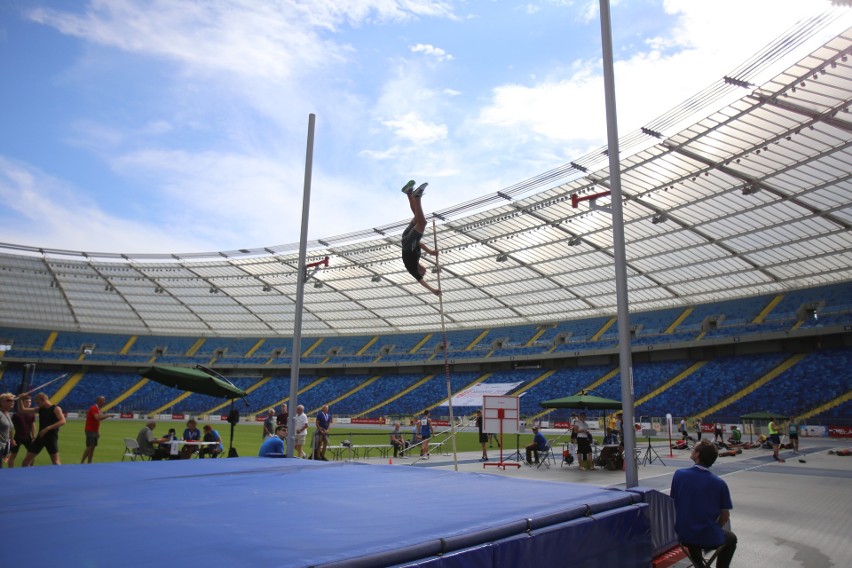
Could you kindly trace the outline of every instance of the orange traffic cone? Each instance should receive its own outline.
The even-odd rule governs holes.
[[[389,465],[393,465],[392,458],[389,458]]]

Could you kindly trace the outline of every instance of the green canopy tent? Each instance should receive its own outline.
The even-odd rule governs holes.
[[[622,405],[621,401],[588,394],[583,390],[579,394],[571,396],[539,402],[539,405],[544,408],[561,409],[588,410],[622,410]],[[604,431],[607,431],[604,424]]]
[[[246,397],[247,393],[232,384],[224,377],[217,373],[197,368],[193,368],[166,366],[153,366],[138,370],[141,376],[173,388],[211,396],[219,398],[233,399]]]
[[[239,412],[234,407],[234,400],[245,397],[247,393],[234,385],[223,376],[216,372],[200,366],[194,368],[163,366],[153,366],[138,370],[139,374],[143,377],[173,388],[214,397],[230,399],[231,407],[228,417],[228,421],[231,425],[231,430],[229,448],[229,457],[238,455],[233,447],[234,428],[239,419]]]
[[[588,410],[614,410],[621,409],[622,405],[621,401],[583,393],[581,394],[539,402],[540,406],[544,408]]]

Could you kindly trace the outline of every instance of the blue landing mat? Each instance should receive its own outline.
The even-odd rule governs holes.
[[[565,566],[568,557],[572,566],[631,568],[650,565],[651,541],[646,504],[634,493],[569,484],[519,480],[500,476],[398,466],[251,458],[50,466],[0,471],[5,498],[0,526],[4,546],[2,566],[84,568],[152,566],[261,566],[265,568],[299,566],[423,566],[447,568],[502,566]]]

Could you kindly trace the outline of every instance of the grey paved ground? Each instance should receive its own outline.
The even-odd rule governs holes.
[[[775,463],[769,450],[745,450],[741,456],[720,458],[712,470],[728,482],[733,498],[732,526],[739,539],[739,546],[732,565],[753,568],[771,567],[852,568],[852,458],[829,455],[828,450],[852,447],[852,441],[805,438],[801,444],[801,456],[786,450],[782,455],[787,461],[782,464]],[[605,487],[624,487],[624,472],[603,470],[579,471],[576,465],[561,467],[558,462],[549,469],[529,467],[483,467],[477,452],[458,454],[457,461],[458,472],[496,475],[544,481],[567,482]],[[669,450],[667,444],[660,442],[653,445],[661,460],[639,467],[639,484],[668,493],[674,470],[691,465],[688,451]],[[434,455],[427,461],[393,459],[398,467],[435,467],[452,470],[456,467],[452,455]],[[361,462],[388,464],[388,458],[369,458]],[[491,448],[488,456],[496,462],[500,456],[499,449]],[[504,458],[515,451],[506,449]]]

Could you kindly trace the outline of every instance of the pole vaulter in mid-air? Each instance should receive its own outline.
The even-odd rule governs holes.
[[[408,272],[423,286],[437,296],[441,296],[441,290],[431,285],[423,279],[427,269],[420,263],[421,249],[429,254],[437,257],[438,253],[437,248],[431,249],[421,242],[427,223],[421,204],[421,198],[428,183],[423,183],[415,189],[415,181],[411,180],[401,189],[408,197],[410,207],[414,215],[412,220],[402,235],[402,260]]]

